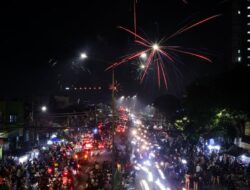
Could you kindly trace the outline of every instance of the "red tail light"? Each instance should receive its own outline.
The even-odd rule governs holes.
[[[64,173],[63,171],[63,176],[67,176],[68,174],[69,173],[65,171]]]
[[[72,184],[72,179],[70,177],[68,180],[69,185],[71,182]]]
[[[53,169],[52,168],[48,168],[48,172],[50,175],[53,171]]]

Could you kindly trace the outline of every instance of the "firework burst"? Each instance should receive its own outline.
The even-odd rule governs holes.
[[[136,13],[135,8],[136,4],[134,4],[134,31],[124,27],[120,26],[118,28],[128,33],[134,37],[134,42],[142,48],[144,49],[125,56],[118,61],[110,65],[106,70],[114,69],[116,67],[120,66],[120,65],[143,56],[147,59],[145,59],[145,64],[141,65],[142,69],[140,76],[140,83],[142,83],[145,77],[149,70],[150,66],[154,67],[157,75],[157,82],[159,89],[161,86],[161,82],[163,79],[164,87],[168,88],[167,76],[166,75],[167,73],[164,64],[163,58],[167,60],[167,62],[174,63],[178,61],[171,55],[176,54],[182,54],[191,56],[208,62],[212,62],[212,60],[204,55],[193,51],[188,50],[180,46],[171,46],[167,44],[168,40],[169,40],[179,35],[211,20],[220,16],[221,15],[215,15],[201,20],[190,25],[185,26],[178,30],[173,34],[168,37],[163,39],[158,42],[153,42],[150,40],[143,37],[137,33],[136,24]]]

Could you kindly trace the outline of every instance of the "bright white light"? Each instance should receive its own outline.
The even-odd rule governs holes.
[[[135,99],[137,96],[135,95],[131,98]]]
[[[39,156],[39,152],[35,152],[34,154],[36,158]]]
[[[164,174],[161,169],[158,169],[159,175],[160,173],[161,178],[165,180],[166,179]]]
[[[166,189],[162,183],[161,183],[159,179],[157,179],[156,182],[155,182],[160,189],[161,190],[166,190]],[[167,190],[168,190],[168,189],[167,188]]]
[[[143,123],[138,119],[133,122],[137,125],[141,125]]]
[[[138,166],[134,166],[135,170],[140,171],[140,168]]]
[[[142,189],[146,190],[150,190],[149,186],[146,180],[145,181],[144,179],[140,181],[140,183],[143,188]]]
[[[147,166],[151,166],[151,164],[149,160],[147,160],[142,163]]]
[[[28,156],[26,155],[24,156],[23,156],[19,158],[19,162],[22,164],[28,160]]]
[[[46,112],[47,111],[47,107],[46,106],[42,106],[41,108],[42,112]]]
[[[187,164],[187,161],[184,159],[181,160],[181,161],[183,164]]]
[[[132,144],[136,145],[136,141],[132,140],[134,141],[131,141]]]
[[[139,165],[141,166],[139,166],[144,172],[148,173],[149,171],[147,167]]]
[[[142,53],[140,56],[140,58],[145,59],[147,58],[147,54],[146,53]]]
[[[152,46],[154,50],[158,50],[159,48],[158,44],[155,44]]]
[[[155,154],[152,152],[150,152],[149,155],[149,159],[154,158],[155,158]]]
[[[81,53],[80,57],[82,58],[80,59],[86,59],[87,58],[87,54],[85,53]]]
[[[94,128],[93,131],[94,134],[97,134],[98,133],[98,129],[96,128]]]
[[[246,159],[246,156],[245,155],[241,155],[241,156],[242,159]]]
[[[142,145],[141,148],[143,150],[145,150],[147,147],[144,145]]]
[[[218,145],[208,145],[209,150],[220,150],[220,146]]]
[[[132,129],[132,135],[134,135],[134,137],[137,133],[138,132],[134,129],[133,131]]]
[[[47,143],[48,145],[52,145],[54,143],[50,140],[48,140]]]
[[[123,96],[121,96],[120,99],[122,100],[126,97]]]
[[[148,172],[148,180],[149,182],[153,182],[153,175],[149,170]]]
[[[52,140],[48,140],[47,143],[47,145],[52,145],[53,143],[53,141]]]
[[[44,146],[43,145],[42,150],[46,150],[46,147]]]
[[[70,87],[65,87],[65,90],[70,90]]]
[[[54,134],[52,134],[51,138],[55,138],[58,137]]]
[[[164,166],[164,162],[163,161],[159,163],[161,164],[159,165]]]
[[[132,113],[130,114],[129,114],[132,119],[134,119],[135,115]]]
[[[238,60],[238,62],[241,62],[241,58],[242,59],[239,55]]]
[[[145,65],[143,64],[141,64],[140,67],[140,69],[143,69],[141,70],[145,69]]]

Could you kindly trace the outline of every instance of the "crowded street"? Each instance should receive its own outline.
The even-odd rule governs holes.
[[[0,190],[250,190],[250,93],[249,89],[250,77],[250,0],[168,0],[156,1],[152,0],[70,1],[14,1],[3,1],[1,12],[1,33],[0,106]]]
[[[222,147],[214,142],[214,140],[206,141],[200,137],[198,144],[193,144],[180,133],[162,129],[162,127],[158,127],[149,120],[148,125],[144,124],[147,118],[135,113],[130,112],[128,108],[120,107],[117,113],[117,119],[113,139],[110,121],[108,120],[104,123],[101,121],[94,127],[79,131],[72,130],[59,139],[56,133],[52,134],[46,145],[33,149],[20,157],[8,156],[4,163],[0,168],[1,184],[1,189],[10,189],[23,190],[27,189],[40,190],[48,189],[49,190],[57,189],[78,190],[92,190],[96,189],[111,190],[115,184],[116,189],[141,190],[159,190],[216,189],[221,188],[234,189],[238,188],[243,189],[248,189],[250,180],[249,176],[250,166],[243,159],[233,157],[221,151]]]

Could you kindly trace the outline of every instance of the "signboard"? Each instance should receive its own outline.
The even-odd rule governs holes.
[[[0,132],[0,138],[8,138],[8,133],[6,132]]]
[[[3,147],[4,146],[0,145],[0,160],[2,160],[3,154]]]
[[[245,136],[250,136],[250,122],[249,121],[245,123]]]

